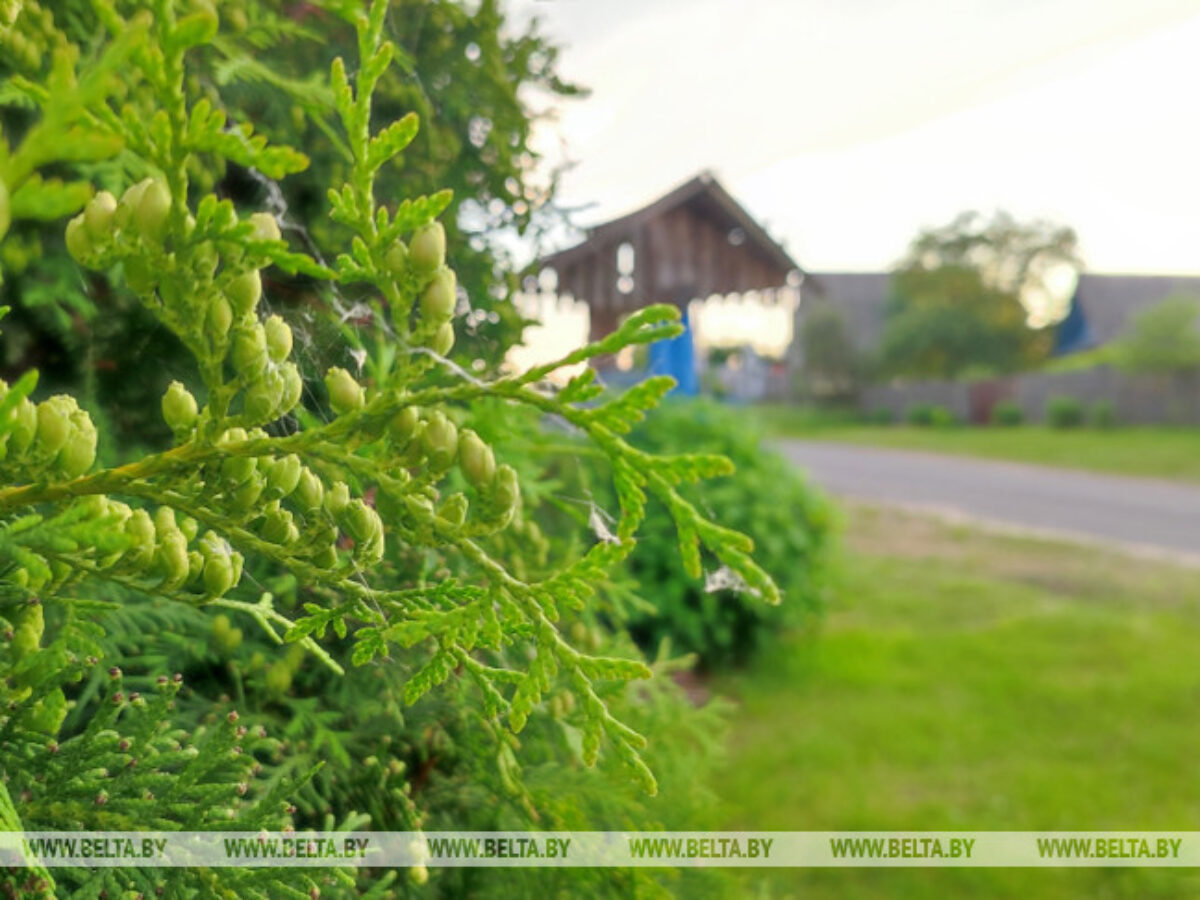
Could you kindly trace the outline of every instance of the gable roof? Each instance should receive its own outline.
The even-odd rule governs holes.
[[[587,252],[589,245],[604,244],[635,230],[641,225],[679,207],[690,205],[702,208],[725,221],[730,230],[740,227],[745,233],[747,240],[770,257],[776,265],[786,272],[801,269],[787,251],[766,232],[716,179],[711,172],[704,171],[644,207],[612,220],[586,229],[586,237],[583,242],[545,257],[541,263],[549,268],[566,265]]]
[[[593,306],[627,310],[653,302],[675,302],[696,297],[782,287],[799,267],[785,249],[721,186],[711,173],[703,172],[642,208],[586,230],[586,239],[574,246],[542,258],[541,265],[559,273],[559,293],[570,293]],[[616,248],[628,242],[635,250],[634,288],[626,291],[617,289]]]

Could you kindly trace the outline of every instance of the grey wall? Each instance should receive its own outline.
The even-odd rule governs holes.
[[[1112,403],[1118,423],[1127,424],[1200,424],[1200,376],[1194,374],[1156,375],[1129,375],[1107,367],[1081,371],[1056,373],[1032,373],[984,382],[910,381],[868,387],[861,393],[860,404],[864,410],[888,409],[899,422],[909,407],[916,404],[936,404],[946,407],[962,420],[970,419],[974,408],[976,417],[997,398],[1019,403],[1027,421],[1044,422],[1047,400],[1054,395],[1072,396],[1088,407],[1100,401]]]

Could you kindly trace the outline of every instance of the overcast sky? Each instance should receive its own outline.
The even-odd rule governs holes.
[[[708,167],[809,270],[875,269],[893,264],[920,226],[944,223],[961,210],[1006,208],[1019,216],[1047,216],[1076,227],[1091,271],[1200,272],[1200,0],[610,0],[517,0],[516,11],[537,16],[563,46],[560,73],[592,89],[591,97],[563,104],[558,119],[540,132],[542,148],[576,161],[560,198],[567,204],[594,204],[579,220],[590,225],[639,206]]]

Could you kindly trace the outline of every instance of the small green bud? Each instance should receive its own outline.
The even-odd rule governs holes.
[[[281,498],[289,496],[297,487],[301,479],[302,465],[299,457],[294,454],[290,454],[272,462],[267,472],[267,495],[272,498]]]
[[[206,333],[210,341],[216,346],[222,344],[229,332],[233,319],[233,311],[228,299],[218,295],[213,298],[208,310],[205,323]]]
[[[156,544],[156,531],[150,516],[144,509],[136,509],[126,523],[125,530],[131,541],[130,547],[126,552],[127,559],[135,565],[142,566],[148,565],[152,559]]]
[[[264,539],[276,544],[288,544],[293,535],[297,534],[291,513],[287,510],[280,508],[277,501],[270,504],[264,514],[264,523],[261,533]]]
[[[250,478],[255,472],[257,467],[257,461],[254,457],[238,455],[228,457],[223,460],[220,467],[221,477],[234,486],[240,485]]]
[[[445,322],[438,329],[430,343],[430,348],[436,353],[442,356],[446,356],[450,352],[454,345],[456,337],[454,328],[452,322]]]
[[[138,207],[141,199],[151,180],[146,179],[129,186],[121,196],[115,215],[116,224],[123,228],[129,225],[133,219],[135,211]]]
[[[264,491],[265,480],[256,473],[236,489],[233,494],[233,504],[237,510],[245,512],[253,508]]]
[[[260,323],[256,322],[251,325],[239,327],[236,331],[230,354],[230,359],[238,373],[248,378],[257,376],[267,367],[269,360],[264,329]]]
[[[178,530],[175,514],[172,508],[164,506],[160,506],[155,510],[153,518],[156,529],[159,535],[172,531]]]
[[[434,411],[425,422],[425,427],[421,435],[423,447],[432,466],[437,469],[448,469],[454,462],[458,452],[458,438],[456,426],[441,411]]]
[[[408,406],[398,412],[392,417],[387,426],[390,437],[398,446],[402,446],[415,436],[420,420],[420,412],[417,406]]]
[[[303,382],[298,369],[294,363],[288,362],[280,367],[279,372],[282,384],[278,415],[286,415],[299,404],[303,390]]]
[[[520,494],[518,477],[516,471],[510,466],[504,463],[497,470],[493,488],[493,500],[502,511],[515,511],[520,501]]]
[[[256,240],[265,241],[276,241],[281,239],[281,233],[276,218],[271,214],[264,212],[258,212],[250,215],[248,220],[255,226],[251,237]]]
[[[423,292],[420,303],[421,314],[429,321],[443,323],[452,319],[457,303],[457,280],[453,270],[445,267],[439,269]]]
[[[59,453],[56,461],[58,466],[68,478],[75,478],[84,474],[93,465],[96,456],[98,435],[95,427],[87,413],[82,410],[76,410],[70,417],[72,428],[70,437]]]
[[[227,553],[216,552],[208,556],[203,566],[203,577],[206,593],[211,597],[220,597],[230,590],[233,585],[233,574],[231,561]]]
[[[65,233],[65,240],[68,251],[75,260],[82,265],[88,265],[94,252],[92,241],[86,229],[84,215],[80,214],[69,220]]]
[[[198,407],[196,399],[180,381],[172,381],[162,399],[162,410],[165,422],[175,431],[183,431],[192,427],[196,422],[198,415]]]
[[[37,408],[26,396],[20,400],[13,412],[12,417],[13,424],[10,434],[9,446],[17,454],[21,454],[32,444],[37,432],[38,417]]]
[[[473,431],[464,429],[459,441],[461,468],[469,483],[481,490],[491,485],[496,472],[496,465],[493,450]]]
[[[378,535],[382,528],[382,524],[377,513],[362,500],[355,498],[345,507],[339,517],[339,522],[351,538],[358,542],[364,542]]]
[[[175,529],[165,533],[159,528],[158,558],[164,577],[162,587],[169,589],[177,588],[186,581],[190,572],[187,542],[182,533]]]
[[[246,391],[243,400],[243,414],[246,420],[257,424],[272,421],[275,417],[274,412],[278,403],[280,384],[273,383],[282,381],[277,374],[272,379],[271,372],[255,381]]]
[[[170,213],[172,198],[166,186],[158,179],[151,179],[139,198],[131,220],[137,231],[144,237],[154,237],[160,233]]]
[[[325,496],[325,510],[336,518],[350,503],[349,487],[344,483],[339,481],[330,487]]]
[[[265,673],[265,683],[268,690],[273,693],[280,695],[286,694],[291,688],[293,673],[284,660],[279,660],[269,666]]]
[[[105,240],[110,238],[114,215],[117,208],[117,201],[113,194],[107,191],[103,191],[96,194],[85,208],[84,213],[85,224],[89,235],[93,240]]]
[[[402,241],[396,240],[386,253],[384,261],[387,268],[392,274],[398,277],[402,276],[406,268],[408,257],[408,249]]]
[[[207,557],[201,551],[193,549],[188,551],[188,574],[184,585],[191,589],[199,588],[203,583],[203,577],[205,565]]]
[[[345,369],[338,367],[331,367],[325,377],[325,384],[327,388],[331,407],[338,415],[361,409],[365,404],[365,395],[363,387]]]
[[[221,652],[228,655],[235,651],[242,642],[243,634],[241,629],[233,626],[228,616],[222,613],[215,617],[210,627],[210,633],[214,643]]]
[[[281,362],[289,356],[293,343],[293,337],[291,329],[279,315],[272,315],[264,323],[264,328],[268,353],[271,359],[276,362]]]
[[[320,479],[310,470],[305,468],[301,471],[294,495],[295,501],[304,512],[312,512],[318,510],[322,505],[324,498],[324,486]]]
[[[408,259],[414,271],[420,276],[430,276],[445,263],[446,241],[444,228],[440,222],[434,221],[418,228],[410,242]]]
[[[55,457],[66,444],[72,432],[71,414],[77,409],[76,401],[68,395],[54,395],[38,405],[38,422],[37,433],[38,451],[48,457]]]
[[[255,308],[262,294],[262,284],[260,271],[252,269],[237,276],[228,283],[225,293],[238,317],[251,313]]]

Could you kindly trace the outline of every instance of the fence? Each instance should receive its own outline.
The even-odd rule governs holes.
[[[1130,375],[1105,366],[1091,369],[1056,373],[1032,373],[968,382],[936,381],[912,381],[870,386],[860,394],[860,405],[866,411],[887,410],[897,419],[901,419],[910,407],[920,404],[935,404],[946,408],[962,421],[987,422],[994,404],[1003,401],[1014,402],[1021,408],[1026,421],[1044,422],[1047,402],[1053,396],[1071,396],[1087,407],[1103,402],[1110,404],[1117,422],[1125,424],[1177,424],[1200,425],[1200,376],[1196,373],[1164,375]]]

